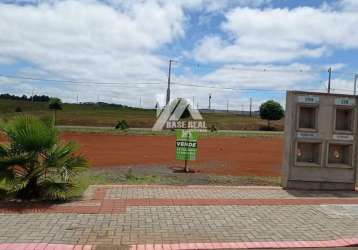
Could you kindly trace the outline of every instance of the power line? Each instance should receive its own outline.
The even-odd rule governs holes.
[[[211,86],[195,84],[188,83],[184,83],[172,82],[175,86],[194,87],[212,89],[226,90],[241,91],[256,91],[275,92],[284,92],[288,90],[289,89],[270,89],[252,88],[235,88],[227,87]],[[319,91],[323,89],[321,89],[302,89],[305,91]]]
[[[187,62],[178,62],[184,65],[190,65],[194,66],[198,68],[219,69],[224,69],[242,71],[264,72],[282,72],[303,73],[323,73],[327,70],[326,69],[322,67],[318,69],[303,69],[297,68],[298,69],[290,68],[292,69],[285,68],[287,69],[273,68],[268,67],[266,68],[247,67],[227,66],[213,65],[213,66]]]
[[[183,65],[191,65],[198,68],[203,68],[220,70],[223,69],[229,70],[244,71],[251,72],[249,71],[256,72],[266,73],[273,72],[283,72],[301,73],[322,74],[326,72],[328,70],[324,67],[320,67],[313,69],[305,69],[295,68],[297,69],[291,68],[292,69],[286,68],[287,69],[279,68],[274,68],[268,67],[264,68],[250,67],[242,67],[223,65],[225,66],[215,65],[204,65],[199,63],[183,62],[177,62]],[[342,76],[342,75],[354,77],[356,73],[357,72],[353,72],[341,69],[335,69],[334,71],[337,77],[338,76]],[[280,65],[276,66],[279,67]],[[333,72],[333,67],[332,70]]]
[[[132,83],[124,82],[107,82],[93,81],[75,80],[55,79],[37,78],[33,77],[21,76],[10,75],[0,74],[0,77],[19,79],[23,80],[40,81],[55,82],[62,85],[71,85],[75,84],[79,86],[103,85],[117,85],[121,87],[130,88],[142,88],[137,85],[164,85],[164,82],[136,82]],[[261,92],[259,91],[266,92],[284,92],[289,89],[274,89],[252,88],[234,88],[230,87],[210,86],[192,83],[171,82],[174,86],[190,87],[194,87],[210,89],[226,90],[237,91],[254,91]],[[301,89],[301,91],[321,91],[324,89]],[[350,90],[336,89],[332,88],[332,90],[347,91],[352,91]]]
[[[78,84],[103,85],[122,85],[129,84],[134,85],[132,84],[143,85],[157,85],[162,84],[164,83],[156,82],[137,82],[133,83],[117,82],[100,82],[94,81],[76,80],[56,79],[37,78],[24,76],[20,76],[10,75],[0,74],[0,78],[1,77],[26,80],[37,81],[57,82],[58,83],[74,83]]]
[[[122,85],[125,87],[129,87],[136,88],[139,86],[132,86],[135,85],[162,85],[163,83],[156,82],[146,83],[138,82],[134,83],[114,82],[104,82],[84,81],[74,80],[54,79],[38,78],[23,76],[19,76],[0,74],[1,77],[11,78],[24,80],[41,81],[55,82],[61,84],[74,84],[82,86],[99,85]],[[195,87],[213,89],[231,90],[238,91],[261,91],[280,92],[287,91],[284,89],[252,89],[236,88],[222,87],[210,86],[197,84],[185,83],[173,82],[171,83],[178,86]]]
[[[127,88],[144,89],[148,87],[146,86],[142,85],[124,85],[120,84],[122,85],[117,85],[116,88]],[[75,85],[71,83],[61,83],[63,82],[57,84],[62,85],[69,85],[74,87],[79,86],[95,86],[92,84],[77,84]],[[111,87],[111,85],[103,85],[102,88],[107,88]],[[56,86],[49,86],[49,88],[56,88]],[[25,82],[19,82],[19,84],[25,84]],[[158,84],[159,86],[159,83]]]

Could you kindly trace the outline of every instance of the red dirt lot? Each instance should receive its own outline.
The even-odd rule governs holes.
[[[280,176],[282,151],[283,144],[281,138],[229,137],[211,137],[198,139],[198,160],[189,162],[190,167],[204,173],[209,173],[225,175],[248,176]],[[90,161],[93,168],[100,168],[130,166],[138,165],[143,167],[156,165],[167,166],[183,166],[184,162],[175,160],[175,136],[147,136],[125,135],[98,134],[82,133],[62,133],[61,138],[67,141],[71,140],[75,141],[81,146],[80,150]]]

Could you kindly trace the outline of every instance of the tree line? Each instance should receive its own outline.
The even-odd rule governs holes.
[[[43,95],[25,96],[27,95],[18,96],[6,93],[7,94],[0,94],[0,99],[13,100],[31,101],[38,102],[48,102],[54,97],[46,96],[48,95]],[[139,109],[141,108],[131,107],[126,105],[120,104],[109,103],[103,102],[82,102],[79,104],[86,105],[94,105],[110,107],[128,108],[131,109]]]
[[[31,101],[40,102],[49,102],[49,101],[51,98],[49,96],[45,95],[36,95],[27,97],[26,95],[19,96],[13,95],[7,93],[5,94],[0,94],[0,99],[15,100]]]

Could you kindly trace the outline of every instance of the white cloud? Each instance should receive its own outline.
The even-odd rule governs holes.
[[[317,58],[327,54],[331,48],[358,49],[358,33],[354,31],[358,25],[358,16],[355,12],[341,11],[330,11],[306,7],[300,7],[293,9],[265,9],[237,8],[231,11],[226,14],[226,20],[222,25],[222,29],[227,35],[227,39],[217,36],[208,36],[201,41],[199,46],[195,48],[194,53],[196,59],[200,61],[209,62],[274,62],[291,61],[298,58],[309,57]]]
[[[154,1],[139,1],[124,10],[114,8],[96,1],[39,1],[30,5],[0,4],[0,63],[10,63],[9,58],[31,63],[31,67],[20,69],[28,74],[36,74],[40,71],[51,78],[70,79],[87,79],[93,81],[139,82],[161,81],[165,84],[167,60],[155,51],[162,46],[185,34],[183,27],[185,20],[183,9],[169,3],[158,3]],[[114,86],[98,89],[98,87],[83,87],[66,85],[61,87],[55,86],[60,90],[56,93],[65,100],[68,93],[64,90],[81,92],[82,96],[90,96],[99,91],[106,91],[108,96],[118,88]],[[161,88],[153,88],[142,93],[156,94]],[[126,91],[126,97],[130,97],[132,89],[127,91],[121,87],[122,91]],[[46,83],[49,90],[53,87],[54,83]],[[34,83],[27,81],[28,85]]]
[[[347,11],[357,11],[358,9],[358,1],[356,0],[342,0],[339,2],[339,6],[343,9]]]
[[[247,38],[244,44],[240,43],[231,44],[217,36],[203,38],[199,45],[194,51],[195,59],[201,62],[216,62],[225,63],[236,62],[255,63],[257,62],[262,63],[286,61],[290,61],[302,57],[319,57],[326,51],[325,47],[321,47],[313,49],[307,49],[297,44],[282,43],[274,45],[269,42],[265,42],[261,40],[254,40],[250,43]]]
[[[235,88],[252,89],[287,89],[296,87],[297,82],[311,81],[316,78],[318,73],[312,72],[310,66],[299,64],[292,64],[284,66],[264,65],[257,65],[250,67],[246,67],[242,65],[228,65],[218,69],[204,76],[202,80],[214,83],[225,83],[224,86]],[[303,88],[313,83],[308,83],[300,86]]]
[[[173,86],[172,96],[185,97],[190,100],[193,95],[198,102],[200,107],[207,107],[208,93],[212,93],[215,98],[213,104],[215,108],[226,109],[226,103],[229,101],[231,109],[241,110],[243,105],[245,110],[248,110],[249,97],[252,96],[256,107],[262,102],[268,99],[274,99],[279,101],[283,104],[286,90],[300,90],[304,89],[308,90],[323,91],[325,90],[324,86],[320,84],[321,75],[322,71],[316,69],[317,67],[304,64],[293,63],[288,65],[259,64],[251,66],[240,64],[235,64],[225,65],[205,74],[199,74],[194,72],[188,73],[184,76],[173,76]],[[179,84],[199,85],[205,87],[186,86],[182,86]]]
[[[352,79],[340,78],[341,77],[333,78],[332,77],[331,84],[331,92],[333,93],[348,94],[352,95],[354,92],[354,78],[352,74]],[[324,83],[322,83],[323,86],[327,86],[328,85],[328,81],[324,81]]]
[[[13,59],[14,58],[6,57],[0,57],[0,65],[11,65],[15,63],[17,61]]]
[[[226,9],[239,6],[244,7],[257,7],[270,4],[272,0],[171,0],[170,3],[177,6],[179,8],[191,9],[200,10],[207,12],[214,12],[226,10]],[[108,3],[113,6],[117,6],[120,8],[131,8],[134,4],[141,3],[147,0],[130,0],[132,1],[124,0],[104,0]],[[166,3],[170,1],[164,0],[150,0],[160,4]]]
[[[6,2],[13,4],[0,4],[0,41],[0,64],[10,64],[20,60],[31,64],[20,69],[20,74],[45,78],[74,79],[88,79],[88,81],[115,82],[160,82],[164,85],[151,85],[147,87],[141,85],[137,88],[114,85],[101,86],[89,85],[63,84],[51,82],[40,83],[35,81],[8,81],[7,90],[20,94],[33,91],[38,94],[56,95],[67,101],[74,101],[78,92],[81,101],[95,101],[97,94],[102,101],[109,101],[126,103],[132,105],[137,105],[140,94],[144,103],[155,104],[157,96],[165,92],[167,72],[167,60],[158,51],[164,45],[172,43],[175,39],[184,37],[188,19],[185,15],[185,10],[189,9],[209,12],[224,9],[230,6],[246,5],[255,6],[269,2],[269,0],[258,0],[252,1],[242,0],[213,2],[208,0],[182,0],[168,1],[162,0],[130,1],[116,0],[98,1],[92,0],[88,1],[32,0],[14,0]]]
[[[343,39],[356,19],[353,15],[342,12],[325,11],[306,8],[287,10],[235,8],[238,6],[268,6],[269,0],[212,1],[208,0],[140,0],[136,1],[114,0],[101,1],[19,0],[23,5],[7,4],[0,4],[0,57],[0,64],[10,64],[20,60],[30,63],[19,70],[19,74],[39,76],[45,78],[76,79],[105,82],[157,82],[161,85],[73,85],[50,82],[40,82],[25,80],[0,80],[4,90],[19,94],[45,94],[59,97],[66,101],[75,102],[78,93],[80,101],[105,101],[138,106],[140,97],[145,107],[153,107],[158,100],[163,105],[166,89],[168,59],[161,52],[162,46],[181,46],[175,43],[176,39],[186,39],[187,26],[192,24],[186,11],[191,10],[203,13],[227,12],[227,20],[221,28],[229,35],[227,39],[222,38],[217,34],[205,38],[195,52],[198,60],[231,63],[205,73],[195,73],[190,66],[186,70],[184,65],[179,71],[173,70],[173,81],[188,82],[226,88],[247,88],[278,89],[295,88],[299,84],[300,88],[305,88],[316,81],[316,76],[308,73],[289,72],[293,69],[311,69],[308,65],[290,63],[285,66],[272,65],[271,61],[288,61],[301,57],[318,57],[326,53],[333,46],[355,47],[355,33],[350,34],[351,40]],[[224,109],[229,99],[231,108],[240,109],[243,102],[247,107],[248,98],[247,93],[240,91],[232,91],[197,88],[180,87],[173,84],[172,97],[184,97],[190,100],[195,96],[195,103],[199,103],[199,107],[206,107],[208,94],[215,91],[213,106]],[[246,67],[241,62],[260,62],[252,67],[253,71],[231,70],[230,67]],[[266,98],[282,98],[284,93],[261,95],[254,100],[256,104]],[[298,22],[313,15],[311,29]],[[332,21],[326,22],[325,17],[329,20],[343,21],[348,27],[338,26]],[[331,27],[331,34],[321,30],[321,23]],[[273,69],[273,72],[258,72],[261,68]],[[297,30],[291,30],[297,22]],[[277,16],[282,20],[271,20]]]

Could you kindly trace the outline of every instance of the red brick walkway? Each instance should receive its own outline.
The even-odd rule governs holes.
[[[112,189],[125,188],[130,189],[134,187],[140,187],[140,189],[152,189],[158,187],[168,189],[177,189],[190,194],[190,190],[203,189],[203,186],[176,186],[138,185],[134,186],[126,185],[120,185],[116,186],[96,186],[94,192],[85,200],[59,204],[28,203],[0,202],[0,213],[76,213],[80,214],[115,213],[121,213],[126,211],[127,207],[132,206],[222,206],[229,205],[252,206],[275,206],[298,205],[318,205],[341,204],[358,204],[358,192],[325,192],[316,192],[316,196],[312,196],[312,192],[306,192],[308,196],[304,196],[305,192],[299,192],[300,196],[289,195],[284,198],[255,198],[229,199],[223,198],[219,199],[215,198],[140,198],[111,199],[106,197],[106,194]],[[269,190],[273,193],[284,193],[287,191],[274,187],[235,187],[241,191],[258,193]],[[217,187],[209,186],[211,187],[204,187],[209,194],[212,188],[226,189],[231,189],[234,187],[227,187],[223,186]],[[344,196],[345,193],[350,194]],[[319,194],[325,194],[322,196]]]
[[[254,248],[338,247],[358,245],[358,209],[355,213],[354,204],[358,204],[358,192],[318,192],[286,191],[276,187],[241,187],[133,185],[119,185],[117,186],[93,186],[87,191],[84,200],[58,204],[22,203],[0,203],[0,250],[31,249],[47,250],[60,249],[85,250],[94,249],[104,243],[117,244],[124,244],[132,250],[160,249],[229,249]],[[337,214],[333,208],[319,205],[338,206],[342,204],[353,205],[353,214],[340,213],[341,207]],[[19,238],[11,240],[14,233],[6,233],[6,227],[13,232],[22,231]],[[58,231],[47,241],[46,234],[49,230]],[[39,228],[37,232],[29,231],[25,228],[36,227],[36,222]],[[12,216],[9,220],[5,216]]]

